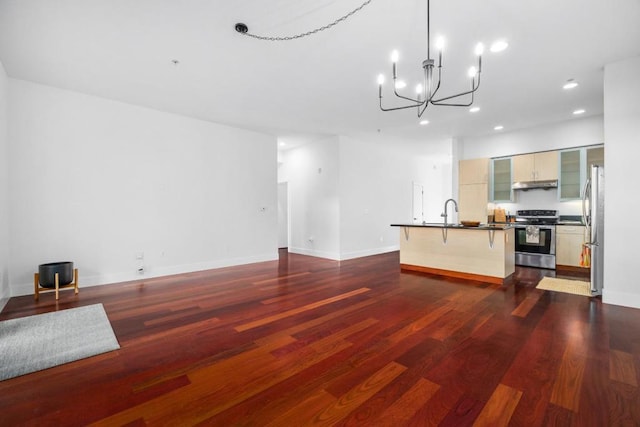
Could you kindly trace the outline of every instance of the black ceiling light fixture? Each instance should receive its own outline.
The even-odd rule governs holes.
[[[427,58],[422,62],[423,74],[423,82],[417,86],[415,98],[410,96],[401,95],[398,91],[407,85],[397,78],[397,64],[399,56],[398,51],[393,51],[391,56],[392,66],[393,91],[396,96],[409,104],[396,107],[388,108],[383,107],[382,98],[384,77],[381,73],[378,77],[379,97],[379,103],[381,111],[391,111],[414,108],[417,110],[417,114],[420,118],[429,105],[454,106],[467,107],[472,105],[474,100],[474,93],[479,89],[482,61],[484,47],[481,42],[477,44],[475,50],[477,57],[477,67],[470,67],[468,74],[470,78],[470,89],[453,95],[436,98],[442,81],[442,53],[444,45],[444,40],[441,36],[436,40],[435,47],[438,51],[438,64],[431,56],[430,33],[430,1],[427,0]],[[467,102],[455,99],[467,96]]]

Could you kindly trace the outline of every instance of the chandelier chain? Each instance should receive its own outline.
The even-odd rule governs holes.
[[[290,36],[265,36],[253,34],[246,32],[240,34],[257,39],[269,41],[288,41],[297,39],[312,35],[328,29],[344,21],[358,12],[371,3],[374,0],[367,0],[364,2],[360,6],[330,23],[321,27],[302,33]]]

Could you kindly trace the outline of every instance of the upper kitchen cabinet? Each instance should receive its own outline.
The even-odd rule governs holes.
[[[560,151],[560,164],[559,193],[559,197],[561,200],[576,199],[581,197],[582,172],[581,149]]]
[[[459,163],[459,186],[458,201],[459,209],[458,218],[461,220],[487,222],[488,188],[489,167],[490,161],[487,157],[478,159],[462,160]]]
[[[549,151],[515,156],[513,158],[513,182],[526,182],[535,181],[558,180],[558,151]]]
[[[490,160],[487,158],[480,158],[478,159],[461,160],[459,163],[459,185],[476,184],[489,183],[489,166]]]
[[[487,222],[488,216],[488,183],[478,183],[476,184],[465,184],[459,186],[458,203],[458,217],[460,221],[478,221],[482,223]]]
[[[588,175],[590,165],[604,165],[604,146],[597,146],[595,147],[582,147],[560,151],[560,173],[558,186],[559,190],[558,196],[560,200],[569,200],[581,198],[584,184]]]
[[[597,147],[586,148],[586,160],[587,170],[591,165],[595,165],[604,166],[604,146]]]
[[[512,158],[508,157],[509,158],[500,158],[492,159],[491,164],[491,186],[490,195],[491,201],[498,202],[505,202],[512,201]]]

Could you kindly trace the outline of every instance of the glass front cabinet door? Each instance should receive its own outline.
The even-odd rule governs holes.
[[[590,166],[595,164],[600,165],[604,164],[604,146],[595,146],[593,147],[586,147],[564,150],[560,152],[559,165],[559,181],[558,185],[559,189],[558,198],[561,200],[571,200],[580,199]]]
[[[560,152],[560,165],[559,198],[563,200],[577,199],[581,197],[581,164],[582,150],[578,149]]]
[[[491,201],[496,202],[504,202],[513,200],[512,193],[512,159],[510,158],[500,158],[492,159],[491,168]]]

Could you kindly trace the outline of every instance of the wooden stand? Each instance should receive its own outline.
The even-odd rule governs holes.
[[[59,290],[64,289],[75,289],[75,294],[78,294],[78,270],[77,267],[74,271],[74,278],[73,282],[66,285],[59,285],[59,275],[57,272],[55,275],[55,288],[48,288],[40,286],[39,279],[39,273],[34,273],[34,299],[37,301],[39,298],[39,294],[43,292],[50,292],[55,291],[55,299],[58,300],[59,298]]]

